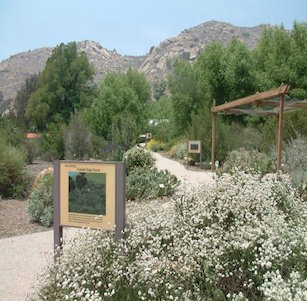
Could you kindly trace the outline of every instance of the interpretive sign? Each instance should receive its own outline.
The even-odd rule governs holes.
[[[201,147],[201,141],[191,141],[187,142],[189,143],[189,153],[200,153]]]
[[[189,159],[189,154],[192,153],[200,154],[200,168],[202,168],[202,148],[201,141],[199,140],[194,140],[192,141],[188,141],[187,146],[187,167],[188,169]]]
[[[125,218],[125,177],[124,164],[121,162],[90,162],[68,161],[60,161],[58,160],[54,162],[54,231],[55,247],[61,245],[62,233],[62,228],[66,226],[97,229],[115,230],[116,236],[119,239],[123,237],[122,231],[124,230]]]

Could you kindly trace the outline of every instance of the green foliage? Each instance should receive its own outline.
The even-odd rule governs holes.
[[[50,123],[48,126],[48,130],[44,133],[42,137],[41,150],[41,154],[43,159],[47,161],[50,161],[58,159],[64,159],[65,148],[63,134],[63,125],[60,121],[56,123]]]
[[[177,180],[176,176],[172,175],[169,171],[165,170],[158,171],[158,169],[154,167],[149,168],[145,166],[146,167],[136,167],[131,171],[126,179],[126,196],[128,200],[154,199],[154,198],[173,195],[175,189],[181,182]]]
[[[282,153],[282,170],[287,173],[291,174],[292,184],[296,187],[301,191],[306,190],[307,182],[307,156],[306,158],[307,150],[307,141],[306,137],[298,136],[297,138],[293,139],[288,143],[286,145]]]
[[[259,173],[263,175],[271,171],[272,162],[268,156],[255,150],[245,150],[244,148],[240,148],[229,153],[223,166],[223,172],[231,172],[235,168],[250,172],[254,172]]]
[[[22,148],[24,145],[24,141],[25,135],[24,131],[20,126],[19,128],[18,124],[15,119],[8,117],[1,117],[0,115],[0,139],[5,141],[9,144],[13,146]]]
[[[117,134],[123,132],[125,125],[127,125],[134,130],[129,134],[134,137],[128,137],[128,133],[116,135],[118,138],[129,144],[142,133],[147,124],[146,115],[146,107],[150,99],[150,86],[143,74],[134,71],[130,68],[126,73],[121,73],[117,74],[113,73],[108,73],[101,82],[99,93],[97,97],[94,101],[87,115],[87,120],[95,134],[101,136],[105,139],[111,141],[112,139],[112,128],[116,125]],[[118,126],[118,122],[122,116],[124,118],[122,125]],[[138,128],[136,129],[136,124]]]
[[[140,147],[136,146],[124,153],[123,158],[123,162],[125,163],[126,167],[126,171],[128,174],[132,171],[137,167],[145,167],[149,169],[150,168],[154,166],[155,162],[155,160],[151,154],[146,150]]]
[[[175,130],[174,125],[174,120],[172,104],[170,97],[162,96],[158,101],[152,101],[149,105],[148,112],[149,122],[148,131],[153,134],[151,135],[156,139],[160,140],[164,142],[168,142],[174,135]]]
[[[168,84],[164,81],[160,81],[162,82],[155,82],[153,88],[153,94],[156,101],[158,101],[161,97],[165,96],[165,92],[167,85]]]
[[[30,215],[32,220],[41,224],[46,227],[52,226],[53,221],[53,174],[46,174],[40,178],[36,186],[32,191],[29,196],[29,200],[28,204],[27,211]]]
[[[77,115],[71,115],[70,121],[67,127],[64,128],[64,132],[63,134],[64,138],[65,152],[65,159],[75,159],[80,160],[89,159],[92,154],[91,135],[90,131],[85,124],[81,116]]]
[[[124,113],[114,116],[112,123],[112,140],[113,144],[117,145],[121,145],[124,149],[128,149],[132,147],[132,146],[136,144],[136,141],[139,134],[139,129],[133,114],[129,113],[129,114]]]
[[[307,53],[307,27],[302,23],[294,22],[293,30],[291,31],[286,30],[283,25],[279,27],[269,28],[265,30],[256,48],[253,52],[257,81],[258,86],[260,90],[264,90],[278,86],[283,82],[291,85],[293,92],[292,96],[305,98],[307,91],[306,71],[307,67],[306,57]]]
[[[201,90],[199,73],[197,71],[190,63],[182,60],[176,60],[173,67],[173,71],[169,77],[168,83],[171,93],[171,100],[174,117],[175,130],[177,135],[182,134],[191,121],[191,114],[198,112],[202,108],[203,104],[202,92]]]
[[[68,121],[71,113],[89,105],[89,99],[92,95],[92,89],[89,84],[93,77],[94,72],[84,52],[78,54],[76,43],[73,42],[66,45],[62,43],[54,49],[51,56],[47,61],[45,69],[39,76],[37,83],[37,89],[31,95],[26,108],[26,117],[39,129],[45,129],[50,122],[55,121],[56,116],[60,116],[63,120]]]
[[[299,135],[306,136],[307,134],[307,124],[306,111],[302,110],[297,112],[290,112],[284,115],[283,122],[283,141],[287,143],[294,139]],[[273,117],[267,117],[264,122],[259,125],[258,126],[260,130],[260,147],[262,151],[269,152],[271,148],[276,145],[277,137],[277,119]]]
[[[14,107],[16,114],[17,117],[27,124],[28,124],[28,121],[25,115],[27,105],[30,97],[32,93],[36,91],[37,85],[38,76],[39,75],[35,74],[31,76],[32,77],[26,79],[24,84],[23,85],[17,92],[17,94],[15,98]]]
[[[35,158],[36,158],[39,156],[41,140],[40,138],[35,138],[37,139],[26,139],[25,144],[25,145],[27,152],[27,163],[32,164]]]
[[[187,156],[187,141],[180,141],[180,140],[174,144],[169,151],[169,153],[173,158],[182,160],[183,159]]]
[[[29,176],[25,170],[25,155],[22,149],[16,147],[11,145],[0,132],[0,194],[4,197],[21,197],[25,196],[30,180]]]

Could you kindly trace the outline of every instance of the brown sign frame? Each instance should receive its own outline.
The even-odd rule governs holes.
[[[73,227],[97,229],[115,230],[115,235],[118,240],[123,238],[123,231],[125,227],[125,167],[123,162],[99,162],[55,160],[53,163],[54,169],[54,243],[55,259],[57,255],[56,251],[58,247],[62,247],[63,241],[63,227]],[[96,173],[105,175],[105,215],[74,212],[69,212],[69,178],[70,172],[75,173]]]

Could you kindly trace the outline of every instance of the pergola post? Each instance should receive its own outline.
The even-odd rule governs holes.
[[[212,144],[211,161],[211,170],[213,173],[214,169],[215,163],[214,165],[215,159],[215,120],[216,114],[214,111],[212,114]],[[216,102],[214,99],[213,106],[214,107],[216,106]]]
[[[284,102],[284,94],[281,94],[280,97],[279,113],[278,128],[278,132],[277,151],[277,178],[278,178],[280,170],[281,164],[281,158],[282,140],[282,124],[283,120]]]

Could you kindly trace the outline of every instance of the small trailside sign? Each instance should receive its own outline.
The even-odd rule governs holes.
[[[197,140],[195,141],[188,141],[188,150],[189,148],[188,152],[191,153],[201,153],[201,141]]]
[[[117,239],[123,238],[123,232],[125,224],[125,175],[124,164],[121,162],[107,162],[63,161],[57,160],[53,162],[54,166],[54,239],[55,249],[62,244],[63,233],[62,232],[63,226],[98,229],[115,230]]]
[[[202,145],[200,140],[191,140],[187,141],[187,159],[186,166],[188,170],[189,160],[189,154],[192,153],[196,154],[200,154],[200,168],[202,168]]]

